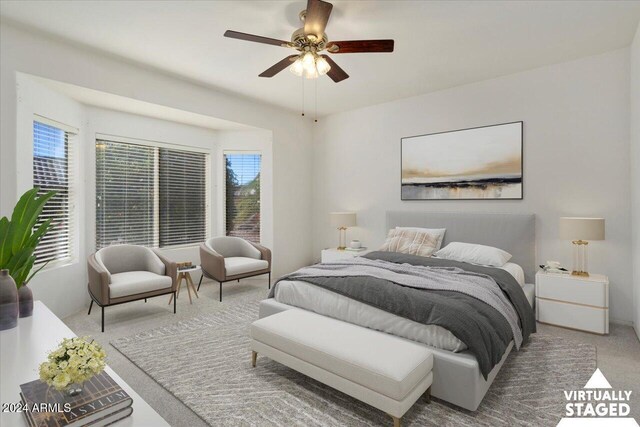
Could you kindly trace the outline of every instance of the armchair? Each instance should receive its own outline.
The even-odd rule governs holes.
[[[148,248],[141,246],[123,244],[106,247],[89,256],[87,261],[89,281],[88,290],[91,297],[91,302],[88,314],[90,315],[94,301],[102,310],[102,332],[104,332],[104,307],[144,299],[174,293],[174,313],[176,313],[175,295],[177,286],[177,264],[162,255]]]
[[[200,259],[203,276],[219,282],[219,288],[220,302],[222,302],[222,284],[231,281],[264,274],[268,274],[269,290],[271,281],[271,250],[261,245],[236,237],[225,236],[212,238],[200,245]],[[202,277],[198,286],[199,291],[202,281]]]

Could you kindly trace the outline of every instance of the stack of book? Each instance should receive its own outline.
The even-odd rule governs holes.
[[[132,414],[133,410],[131,397],[106,373],[102,372],[83,383],[83,392],[70,398],[64,391],[58,391],[39,380],[20,385],[21,390],[20,395],[28,425],[35,427],[77,427],[84,426],[99,427],[109,425]]]
[[[193,268],[193,266],[192,262],[178,262],[177,265],[178,271],[184,270],[188,270]]]

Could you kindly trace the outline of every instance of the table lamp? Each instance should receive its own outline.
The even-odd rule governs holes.
[[[348,227],[352,227],[356,225],[356,212],[330,212],[331,225],[337,227],[339,231],[339,241],[338,250],[346,250],[346,231]]]
[[[571,240],[573,245],[573,260],[572,275],[588,277],[587,266],[587,249],[589,240],[604,240],[605,236],[605,219],[603,218],[560,217],[560,238],[566,240]]]

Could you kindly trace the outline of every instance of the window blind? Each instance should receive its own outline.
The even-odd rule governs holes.
[[[208,193],[209,157],[207,153],[165,148],[166,147],[102,140],[96,140],[96,249],[118,243],[126,243],[154,247],[164,247],[204,242],[208,234],[208,218],[209,198]]]
[[[260,242],[261,227],[260,216],[260,185],[261,155],[253,153],[232,153],[224,153],[225,163],[225,213],[226,235],[240,237],[258,243]]]
[[[52,219],[52,227],[43,237],[34,253],[36,257],[36,264],[54,261],[71,259],[75,223],[72,203],[74,199],[73,184],[69,171],[69,166],[72,162],[72,150],[69,143],[70,133],[48,124],[33,121],[33,186],[39,188],[38,194],[41,195],[49,191],[58,192],[45,205],[38,222],[36,228],[48,219]]]
[[[204,153],[193,152],[161,148],[159,152],[159,185],[160,189],[159,200],[159,238],[161,247],[189,244],[205,241],[207,236],[208,193],[207,188],[208,166],[208,156]]]
[[[113,244],[124,243],[154,247],[158,246],[156,227],[157,222],[155,202],[157,198],[156,157],[156,149],[146,146],[100,140],[96,142],[96,245],[97,249]]]

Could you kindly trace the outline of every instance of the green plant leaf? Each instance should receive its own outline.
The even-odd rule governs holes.
[[[35,188],[26,192],[20,199],[14,210],[11,221],[12,241],[12,253],[15,254],[31,235],[32,231],[45,204],[55,194],[54,190],[39,197],[37,196],[38,188]]]
[[[35,249],[35,247],[23,247],[17,252],[19,253],[14,254],[7,264],[6,267],[9,271],[13,278],[14,272],[18,271],[23,267],[30,257]],[[14,281],[16,278],[14,276]]]
[[[2,217],[0,220],[0,269],[4,269],[6,264],[11,256],[11,248],[8,236],[10,224],[7,217]]]
[[[35,256],[30,256],[27,260],[25,264],[16,272],[15,276],[12,274],[15,282],[18,289],[25,284],[30,271],[33,266],[35,262]]]
[[[27,284],[28,284],[35,275],[47,265],[48,265],[49,261],[48,261],[44,263],[41,266],[33,272],[24,283]],[[35,256],[34,259],[35,261]]]
[[[52,220],[48,219],[39,226],[33,233],[29,238],[25,244],[25,246],[31,246],[35,248],[39,243],[42,237],[52,228],[51,226]]]

